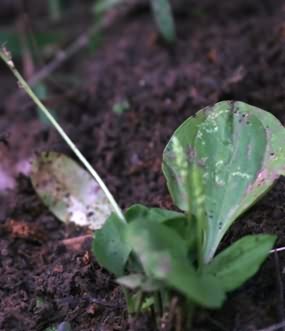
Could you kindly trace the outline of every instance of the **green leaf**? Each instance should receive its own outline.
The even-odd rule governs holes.
[[[126,218],[129,223],[136,220],[141,219],[147,219],[156,221],[162,223],[168,221],[180,219],[185,219],[185,215],[181,212],[177,212],[165,209],[157,208],[153,208],[145,207],[144,205],[140,204],[135,204],[130,207],[129,207],[125,213]]]
[[[174,18],[173,17],[171,7],[169,0],[150,0],[153,13],[155,20],[160,32],[166,41],[171,43],[175,41],[176,37]]]
[[[57,21],[59,21],[62,16],[62,4],[61,0],[48,0],[48,5],[49,15],[51,19],[52,20],[56,22]]]
[[[120,115],[126,112],[130,109],[130,105],[127,99],[124,99],[115,103],[114,104],[112,108],[112,111],[117,114]]]
[[[37,32],[33,34],[33,38],[28,38],[28,45],[29,49],[34,50],[34,45],[36,45],[40,50],[44,50],[45,48],[49,48],[59,43],[63,40],[63,34],[58,32],[57,33],[51,32]],[[20,40],[19,35],[16,31],[10,30],[6,30],[0,31],[0,45],[5,44],[9,50],[13,55],[15,57],[21,56],[22,52],[22,45]]]
[[[272,115],[260,109],[241,102],[225,101],[199,111],[197,115],[186,120],[175,132],[165,149],[163,157],[163,169],[172,198],[178,207],[194,216],[204,232],[203,260],[206,264],[211,260],[223,236],[233,222],[271,187],[280,174],[284,173],[285,165],[285,131],[280,122]]]
[[[154,304],[155,300],[153,296],[151,296],[146,298],[145,298],[142,304],[141,311],[143,312],[149,310]]]
[[[98,0],[100,1],[96,1],[96,3],[94,7],[94,12],[96,15],[100,15],[103,14],[108,11],[112,9],[116,6],[120,4],[125,2],[125,0]]]
[[[36,297],[36,302],[35,304],[36,308],[42,308],[44,306],[45,302],[44,298],[43,298],[39,296]]]
[[[157,208],[152,208],[146,207],[140,204],[135,204],[129,207],[125,213],[125,216],[128,222],[130,223],[137,220],[150,220],[162,223],[173,229],[182,237],[186,240],[187,233],[186,228],[188,223],[185,214],[178,212],[165,209]]]
[[[167,181],[168,188],[171,194],[173,200],[177,207],[187,212],[190,210],[189,202],[189,196],[194,187],[188,185],[189,177],[194,167],[194,163],[189,158],[189,153],[194,153],[191,147],[193,145],[200,126],[207,118],[207,113],[203,110],[197,113],[195,117],[190,117],[176,130],[165,148],[163,155],[163,160],[162,169]]]
[[[43,331],[57,331],[56,327],[52,326],[47,328]]]
[[[114,274],[118,277],[122,275],[126,263],[130,253],[131,249],[127,241],[125,236],[126,230],[127,225],[122,222],[116,215],[117,214],[112,214],[107,220],[104,225],[101,229],[95,232],[92,247],[93,252],[99,264],[104,267],[110,272]]]
[[[213,259],[205,268],[205,272],[213,275],[218,278],[223,285],[226,291],[230,291],[239,287],[257,272],[272,248],[276,239],[276,236],[261,234],[259,235],[252,235],[246,236],[232,244],[232,245],[224,250]]]
[[[135,221],[128,225],[127,234],[127,239],[131,246],[143,265],[146,275],[152,279],[160,280],[165,284],[177,290],[185,295],[190,299],[203,306],[211,308],[220,307],[224,299],[224,292],[222,288],[214,277],[210,275],[202,275],[196,272],[187,257],[187,245],[175,231],[162,224],[155,221],[145,220]]]
[[[54,152],[41,153],[33,162],[32,167],[31,179],[34,187],[37,193],[41,198],[45,205],[63,222],[72,222],[82,226],[87,226],[95,230],[101,228],[107,219],[114,210],[103,191],[90,175],[74,161],[70,158],[62,154]]]
[[[278,119],[271,113],[263,110],[254,106],[250,106],[250,111],[253,112],[262,124],[265,129],[267,137],[267,149],[265,155],[266,160],[263,162],[267,164],[267,169],[275,175],[285,175],[285,161],[284,163],[285,155],[285,149],[284,138],[285,134],[284,131],[284,127]],[[238,108],[245,112],[248,105],[242,102],[238,102]]]
[[[146,292],[151,292],[159,290],[162,287],[160,282],[157,281],[147,277],[145,275],[141,274],[129,274],[131,275],[123,276],[121,277],[116,280],[119,284],[124,286],[130,289],[134,290],[139,288]]]

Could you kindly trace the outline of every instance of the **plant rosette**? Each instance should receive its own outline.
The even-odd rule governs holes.
[[[177,294],[181,295],[185,311],[196,305],[208,308],[216,309],[222,306],[227,293],[239,287],[257,272],[272,248],[276,238],[271,234],[248,235],[238,240],[217,254],[218,247],[228,229],[238,218],[270,189],[278,177],[285,172],[285,129],[277,119],[270,113],[242,102],[224,101],[198,111],[196,115],[189,118],[176,130],[164,150],[162,169],[166,179],[169,191],[174,203],[180,212],[157,208],[149,208],[139,204],[131,206],[124,214],[125,222],[116,214],[104,196],[104,193],[88,174],[73,161],[65,156],[55,153],[43,154],[34,160],[32,181],[36,190],[50,209],[57,217],[66,222],[71,221],[96,229],[92,246],[97,262],[116,276],[119,284],[126,288],[128,307],[130,312],[148,310],[152,305],[158,314],[169,308],[172,298]]]

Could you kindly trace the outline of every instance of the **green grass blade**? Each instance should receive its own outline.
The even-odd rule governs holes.
[[[175,41],[176,37],[175,25],[171,7],[169,0],[150,0],[151,5],[155,21],[161,34],[167,42],[172,43]]]

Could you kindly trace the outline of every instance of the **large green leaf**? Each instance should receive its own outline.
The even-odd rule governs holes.
[[[206,307],[213,308],[220,307],[224,299],[224,291],[216,279],[211,275],[206,275],[198,273],[191,264],[187,257],[187,245],[176,232],[163,224],[149,220],[135,221],[128,225],[127,234],[127,238],[132,248],[140,260],[148,278],[159,280],[163,282],[167,285],[179,291],[198,304]]]
[[[169,0],[150,0],[154,17],[160,32],[167,42],[174,42],[176,37],[175,26],[174,20]]]
[[[272,115],[260,109],[241,102],[225,101],[199,111],[197,115],[186,120],[175,132],[165,149],[163,157],[163,169],[172,198],[178,207],[194,216],[204,231],[204,240],[203,257],[205,264],[211,260],[224,234],[237,217],[246,210],[269,189],[280,174],[284,173],[285,163],[285,131],[280,122]]]
[[[129,245],[126,240],[126,229],[127,225],[120,220],[116,215],[117,214],[112,214],[105,223],[103,227],[95,232],[92,247],[93,252],[96,258],[98,263],[112,273],[119,277],[123,274],[124,268],[128,258],[131,250]]]
[[[226,291],[230,291],[239,287],[257,272],[261,264],[262,264],[272,248],[274,244],[276,237],[272,235],[267,235],[262,234],[258,235],[252,235],[246,236],[234,243],[219,254],[206,266],[205,271],[217,277],[223,285]]]
[[[62,154],[54,152],[43,153],[34,159],[32,166],[32,170],[31,177],[33,185],[36,191],[48,208],[63,222],[73,222],[78,225],[87,226],[95,230],[101,228],[104,223],[114,210],[100,186],[94,180],[89,173],[82,168],[74,161],[70,158]]]

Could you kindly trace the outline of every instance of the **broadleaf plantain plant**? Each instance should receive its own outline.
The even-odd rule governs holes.
[[[56,153],[41,155],[34,163],[34,170],[31,176],[35,189],[52,212],[63,221],[73,221],[85,224],[89,222],[95,231],[93,243],[93,252],[98,262],[117,277],[117,281],[132,292],[125,291],[129,312],[136,312],[153,307],[159,319],[168,309],[176,296],[180,297],[181,309],[185,316],[183,329],[188,329],[190,323],[194,305],[210,308],[219,308],[223,304],[227,292],[234,290],[255,274],[275,243],[275,235],[263,234],[245,236],[217,254],[217,249],[224,235],[235,220],[269,190],[277,178],[285,173],[285,130],[279,121],[270,113],[242,102],[224,101],[203,109],[188,119],[177,129],[167,145],[163,154],[163,170],[170,193],[176,206],[184,212],[133,205],[123,214],[101,179],[33,93],[16,69],[8,53],[3,50],[0,55],[18,79],[27,92],[43,111],[97,182],[93,185],[89,183],[92,179],[70,159]],[[72,177],[67,175],[71,172],[75,175],[74,184]],[[93,214],[81,217],[85,212]],[[107,217],[105,223],[102,218]]]
[[[225,101],[199,111],[196,116],[188,118],[175,132],[163,152],[163,170],[169,190],[175,204],[183,213],[135,205],[128,209],[125,214],[127,222],[120,237],[122,246],[129,245],[129,261],[124,257],[121,267],[128,275],[119,277],[118,282],[137,292],[147,293],[147,298],[159,294],[163,301],[162,307],[169,307],[173,291],[182,295],[186,313],[195,304],[209,308],[219,308],[224,301],[226,293],[237,288],[255,274],[275,243],[275,236],[267,234],[251,235],[243,237],[215,256],[216,251],[224,235],[234,221],[269,190],[277,178],[285,172],[285,130],[281,124],[272,114],[242,102]],[[99,263],[107,269],[112,270],[114,256],[109,249],[112,239],[107,232],[112,223],[119,223],[115,216],[109,218],[103,227],[94,234],[93,251]],[[110,251],[110,255],[106,256],[105,251]]]
[[[119,283],[133,291],[134,296],[128,300],[130,313],[154,305],[158,314],[169,308],[172,296],[179,293],[183,299],[181,309],[188,313],[193,304],[209,308],[220,308],[225,299],[226,293],[235,289],[256,273],[275,242],[275,236],[263,234],[245,236],[215,256],[219,244],[231,224],[272,186],[274,182],[285,170],[285,130],[279,121],[271,114],[245,103],[225,101],[199,111],[195,117],[190,117],[176,130],[166,147],[163,156],[163,169],[173,201],[183,212],[172,211],[158,208],[148,208],[142,205],[132,205],[124,214],[127,223],[122,223],[110,207],[105,210],[110,214],[105,223],[101,220],[104,214],[97,214],[100,219],[93,239],[93,251],[99,263],[116,276]],[[58,200],[58,182],[54,187],[41,185],[41,181],[52,183],[52,179],[59,177],[63,180],[62,169],[56,169],[60,155],[53,154],[54,170],[51,170],[50,159],[43,155],[34,163],[37,167],[32,176],[34,186],[41,196],[45,193],[49,198],[44,200],[55,214]],[[74,172],[77,184],[83,174],[78,175],[75,167],[65,166],[66,176],[69,177],[69,171]],[[89,199],[89,205],[104,204],[101,195]],[[79,187],[81,192],[85,192],[80,198],[87,201],[84,197],[90,190]],[[69,197],[80,194],[71,189],[67,192]],[[71,208],[69,202],[67,211],[76,210],[76,206]],[[68,213],[72,222],[77,218]],[[40,170],[38,164],[46,170]],[[68,158],[63,158],[68,164]]]
[[[163,153],[163,170],[169,190],[175,205],[184,212],[173,211],[157,208],[148,208],[142,205],[133,205],[125,212],[124,216],[127,222],[123,223],[106,202],[106,210],[101,207],[96,209],[97,204],[105,204],[102,194],[88,199],[88,206],[93,205],[99,221],[96,227],[90,220],[90,226],[99,230],[95,232],[92,248],[98,263],[115,275],[118,283],[132,291],[132,296],[128,295],[128,306],[130,313],[153,307],[160,317],[170,306],[172,298],[177,295],[181,298],[181,309],[184,313],[185,328],[190,327],[192,315],[191,310],[196,305],[208,308],[220,308],[226,297],[226,293],[237,288],[255,274],[275,243],[275,236],[264,234],[245,236],[215,256],[217,249],[224,235],[232,223],[267,191],[285,170],[285,130],[279,121],[271,114],[242,102],[225,101],[199,111],[195,116],[188,119],[175,131]],[[63,207],[65,218],[57,213],[58,204],[62,200],[58,195],[58,182],[53,188],[51,184],[56,177],[64,178],[60,166],[65,168],[67,179],[70,171],[75,174],[76,183],[81,182],[84,187],[77,192],[64,185],[68,197],[77,196],[84,202],[87,193],[95,191],[87,187],[88,177],[76,171],[75,164],[67,157],[52,153],[48,157],[44,154],[35,160],[32,178],[35,188],[42,197],[45,193],[44,201],[60,219],[82,222],[75,212],[78,204],[72,207],[71,201]],[[104,223],[100,208],[110,215]],[[50,184],[46,187],[40,183],[48,180]],[[59,160],[64,160],[65,165],[60,165]]]

